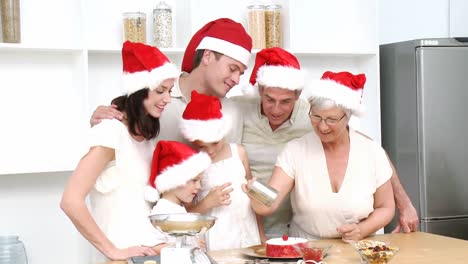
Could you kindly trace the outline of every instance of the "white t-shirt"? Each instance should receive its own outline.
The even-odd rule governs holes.
[[[173,202],[163,198],[159,199],[151,211],[151,214],[168,214],[183,213],[187,213],[187,212],[184,206],[180,205],[177,204]]]
[[[320,139],[314,132],[307,134],[301,138],[289,142],[278,158],[276,166],[281,167],[288,176],[294,179],[294,187],[291,193],[291,202],[293,210],[293,216],[289,235],[311,239],[340,237],[336,230],[338,226],[349,223],[357,223],[368,217],[373,210],[374,194],[379,187],[390,179],[392,175],[392,170],[384,150],[373,141],[350,129],[349,133],[350,141],[350,150],[348,164],[343,182],[340,189],[337,193],[332,192],[324,151]]]

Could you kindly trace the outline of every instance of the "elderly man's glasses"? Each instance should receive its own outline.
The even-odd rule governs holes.
[[[325,119],[318,115],[316,115],[311,112],[309,112],[309,116],[312,122],[316,123],[320,123],[323,120],[327,125],[332,126],[333,126],[339,123],[346,115],[345,113],[344,115],[337,119],[333,118],[325,118]]]

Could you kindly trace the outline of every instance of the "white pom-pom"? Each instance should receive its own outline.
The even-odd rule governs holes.
[[[159,192],[154,188],[153,187],[148,185],[148,186],[145,187],[144,194],[144,199],[149,202],[153,203],[157,202],[160,198]]]

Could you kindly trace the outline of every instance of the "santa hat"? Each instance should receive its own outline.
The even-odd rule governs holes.
[[[307,88],[307,91],[304,91],[304,97],[309,100],[312,97],[317,97],[329,99],[333,101],[337,104],[351,110],[354,114],[358,116],[363,114],[363,107],[361,103],[363,90],[366,80],[365,74],[359,74],[355,75],[349,72],[336,72],[326,71],[318,82],[311,84],[310,88]]]
[[[250,86],[244,88],[244,94],[256,94],[258,89],[259,88],[253,87],[256,84],[269,87],[277,87],[290,90],[302,90],[305,82],[305,72],[301,70],[299,62],[296,57],[282,48],[275,47],[273,48],[266,48],[257,53],[253,70],[249,80]]]
[[[149,186],[145,191],[145,200],[152,202],[156,202],[159,198],[159,194],[160,194],[184,185],[190,180],[194,178],[210,166],[211,160],[208,154],[204,152],[197,152],[190,147],[180,142],[174,141],[166,141],[160,140],[154,150],[149,181]]]
[[[201,94],[195,91],[192,91],[191,96],[191,100],[187,105],[181,119],[180,126],[181,132],[186,139],[190,141],[200,140],[207,143],[220,141],[228,133],[231,127],[231,123],[226,116],[223,116],[221,103],[218,97]]]
[[[180,72],[158,48],[139,43],[127,41],[123,45],[122,51],[123,73],[123,88],[125,94],[129,95],[143,88],[155,89],[164,80],[172,78],[176,78],[179,76]]]
[[[193,69],[193,62],[196,50],[206,49],[221,53],[230,57],[246,65],[248,64],[252,47],[252,40],[241,24],[227,18],[222,18],[209,22],[194,34],[187,47],[186,48],[182,62],[182,71],[190,73]]]

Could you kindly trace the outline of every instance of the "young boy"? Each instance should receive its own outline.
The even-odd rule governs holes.
[[[151,172],[149,182],[151,187],[146,190],[145,195],[147,201],[156,202],[150,214],[188,213],[183,203],[191,203],[201,189],[201,180],[203,171],[210,166],[211,160],[207,153],[203,152],[197,152],[188,146],[182,143],[174,141],[159,141],[154,151]]]

